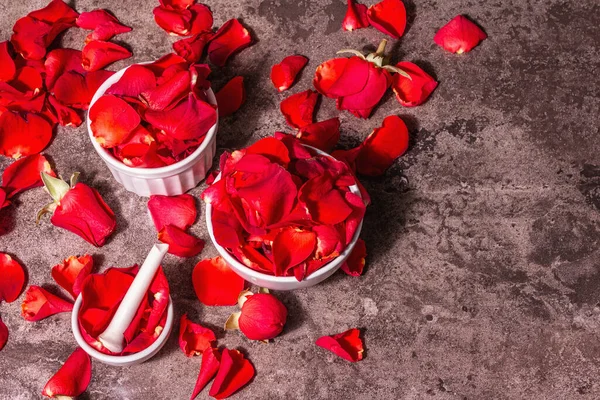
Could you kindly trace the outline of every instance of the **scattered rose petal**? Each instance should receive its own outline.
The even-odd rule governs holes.
[[[362,275],[364,268],[365,264],[366,252],[366,246],[364,240],[359,239],[356,244],[349,257],[343,265],[342,263],[341,269],[347,274],[351,276],[358,276]]]
[[[362,4],[357,3],[353,0],[348,0],[347,11],[344,19],[342,22],[342,28],[346,31],[352,31],[354,30],[368,27],[370,25],[369,20],[367,14],[367,6]]]
[[[162,6],[177,10],[184,10],[189,8],[193,5],[195,4],[196,0],[159,0]]]
[[[39,286],[30,286],[25,294],[25,298],[21,306],[22,314],[23,318],[28,321],[35,322],[58,313],[69,312],[73,309],[73,304],[54,295]]]
[[[9,157],[17,159],[21,157],[41,152],[49,143],[52,138],[52,126],[43,118],[35,114],[29,113],[25,113],[24,117],[16,113],[7,111],[0,114],[0,154]]]
[[[3,322],[1,318],[0,319],[0,351],[3,349],[7,342],[8,341],[9,333],[8,329],[4,322]]]
[[[171,196],[153,195],[148,202],[148,209],[157,231],[162,230],[165,225],[172,225],[180,229],[184,230],[190,227],[195,222],[197,214],[195,201],[194,197],[188,194],[183,194],[176,196]]]
[[[19,296],[25,283],[25,273],[22,266],[8,254],[4,253],[0,253],[0,303],[3,301],[10,303],[16,300]]]
[[[405,7],[402,0],[384,0],[368,8],[367,15],[370,24],[380,31],[398,40],[403,34],[405,30],[407,20]]]
[[[487,38],[487,35],[482,30],[482,29],[463,15],[458,15],[437,31],[434,37],[435,43],[449,52],[460,54],[470,51],[481,41]]]
[[[76,23],[78,27],[95,31],[86,37],[86,43],[96,40],[104,41],[108,41],[115,35],[128,32],[132,30],[131,28],[121,24],[118,19],[103,9],[96,9],[96,10],[81,13],[77,19]]]
[[[295,94],[283,100],[280,105],[280,109],[285,118],[288,125],[297,128],[301,128],[312,123],[313,119],[314,109],[319,96],[318,93],[311,90],[306,90],[306,91]]]
[[[316,236],[314,232],[301,230],[301,229],[291,227],[281,230],[273,240],[272,249],[274,257],[275,273],[276,276],[282,276],[291,268],[303,262],[314,252],[316,244]]]
[[[236,19],[231,19],[222,25],[220,29],[216,32],[208,46],[208,53],[210,61],[214,64],[220,67],[224,66],[228,58],[235,53],[240,51],[252,43],[252,38],[248,30]]]
[[[351,362],[356,362],[362,360],[364,350],[362,341],[360,338],[360,330],[354,328],[342,333],[334,335],[320,337],[315,344]]]
[[[213,16],[211,11],[209,7],[203,4],[194,4],[188,8],[192,15],[189,34],[194,35],[205,32],[209,32],[212,30],[213,20]]]
[[[85,72],[81,63],[82,61],[82,52],[78,50],[66,48],[60,48],[50,51],[47,55],[44,63],[46,75],[45,78],[45,83],[48,90],[51,90],[58,79],[65,73],[71,71],[81,74]]]
[[[212,37],[212,33],[200,33],[195,35],[188,38],[181,39],[173,43],[173,48],[176,54],[182,57],[189,62],[192,63],[198,62],[201,58],[205,47],[208,43]]]
[[[326,152],[331,152],[338,142],[340,138],[340,119],[336,117],[331,119],[307,125],[301,128],[296,136],[303,143]]]
[[[185,36],[190,34],[190,26],[192,18],[192,14],[190,10],[184,9],[174,9],[163,6],[157,6],[153,11],[155,21],[159,27],[166,31],[169,35],[180,36]]]
[[[123,100],[113,95],[103,95],[91,107],[89,113],[89,117],[91,121],[91,128],[97,142],[102,146],[106,148],[114,147],[122,143],[140,123],[140,117],[136,110]]]
[[[212,342],[216,341],[216,336],[212,330],[201,325],[191,322],[188,318],[186,313],[181,318],[180,322],[179,341],[179,345],[184,354],[188,357],[191,357],[195,355],[199,355],[212,348]]]
[[[9,200],[7,200],[7,196],[6,193],[2,187],[0,187],[0,210],[1,210],[6,207],[7,207],[11,204]]]
[[[114,43],[98,40],[94,40],[85,45],[82,51],[82,62],[83,68],[87,71],[97,71],[114,62],[131,57],[132,53],[128,50]]]
[[[219,369],[208,394],[217,399],[223,399],[232,395],[248,383],[255,376],[255,370],[250,361],[246,359],[242,353],[237,350],[232,350],[224,348],[222,352]]]
[[[437,86],[439,84],[434,79],[414,63],[408,62],[399,62],[396,66],[410,75],[411,79],[405,77],[398,73],[393,76],[392,87],[398,101],[405,107],[411,107],[419,105],[426,101],[429,96]]]
[[[281,301],[271,294],[265,293],[258,293],[247,297],[241,308],[241,313],[238,322],[240,331],[250,340],[260,340],[264,341],[272,339],[279,335],[282,331],[287,319],[287,310],[285,306]]]
[[[28,66],[25,66],[18,69],[14,78],[10,83],[12,87],[19,91],[23,93],[31,92],[36,93],[42,89],[43,83],[42,77],[39,71],[32,67]]]
[[[93,260],[91,256],[86,254],[86,255],[80,257],[72,256],[69,257],[53,267],[51,273],[53,278],[57,284],[70,293],[75,300],[80,293],[83,282],[91,273],[93,266]]]
[[[6,41],[0,43],[0,65],[2,65],[2,69],[0,71],[0,81],[7,82],[11,81],[15,75],[16,71],[15,63],[11,54],[10,42]]]
[[[374,130],[365,140],[363,144],[356,160],[356,166],[358,173],[363,175],[374,176],[382,175],[393,163],[395,159],[405,153],[408,148],[409,137],[408,130],[402,119],[394,115],[385,118],[381,127]]]
[[[240,108],[245,101],[246,95],[244,85],[244,78],[241,76],[236,76],[229,81],[222,89],[217,92],[215,96],[217,101],[219,116],[223,118],[232,114]]]
[[[5,169],[2,175],[2,186],[9,199],[19,193],[35,187],[44,186],[39,173],[44,172],[52,176],[56,176],[49,163],[43,155],[37,154],[21,158],[14,162]]]
[[[91,380],[91,376],[92,368],[90,356],[82,349],[78,347],[67,359],[62,366],[46,384],[42,392],[43,395],[52,398],[61,398],[70,397],[74,398],[81,395],[87,388]]]
[[[272,67],[270,77],[273,84],[278,91],[281,92],[290,88],[293,84],[298,74],[308,62],[307,58],[301,55],[293,55],[284,58],[281,63],[277,64]]]
[[[227,264],[224,259],[219,256],[214,258],[201,260],[194,268],[192,275],[192,280],[195,292],[198,298],[204,305],[213,306],[217,306],[236,305],[239,293],[244,289],[245,281],[232,270]]]
[[[194,236],[175,226],[168,224],[161,229],[158,234],[158,238],[161,242],[169,244],[169,248],[168,253],[181,257],[192,257],[198,255],[202,250],[205,244],[203,240],[195,237]]]
[[[221,354],[219,350],[215,348],[207,348],[202,354],[202,361],[200,367],[200,371],[192,394],[190,400],[194,400],[197,396],[217,373],[219,369],[220,364]]]
[[[63,105],[79,109],[87,110],[93,96],[100,85],[114,73],[111,71],[98,70],[84,75],[74,71],[67,72],[61,75],[56,81],[54,87],[55,98]]]
[[[49,95],[48,98],[49,107],[51,108],[56,116],[58,123],[62,126],[71,126],[76,127],[80,126],[83,121],[80,115],[73,109],[61,103],[55,96]]]

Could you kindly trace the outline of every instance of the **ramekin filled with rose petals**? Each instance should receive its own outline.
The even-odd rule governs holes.
[[[153,62],[132,65],[114,74],[103,83],[92,98],[87,118],[88,133],[95,149],[111,171],[116,180],[128,190],[141,196],[182,194],[194,187],[205,177],[215,155],[218,114],[214,95],[207,79],[211,69],[205,64],[191,64],[173,53]]]
[[[131,323],[124,334],[124,350],[120,353],[114,353],[104,347],[98,337],[108,326],[139,270],[138,265],[127,268],[110,268],[102,273],[89,275],[82,284],[81,291],[73,307],[71,323],[74,335],[79,346],[92,357],[106,364],[114,366],[128,366],[141,363],[152,357],[164,346],[172,330],[174,313],[168,282],[160,266],[148,289],[147,294],[143,299]]]
[[[312,286],[331,276],[348,258],[358,240],[366,207],[361,196],[355,177],[346,164],[315,148],[301,144],[294,136],[278,133],[273,137],[262,139],[245,149],[223,154],[220,161],[220,174],[201,196],[207,204],[206,213],[208,232],[218,251],[236,273],[254,284],[274,290],[290,290]]]

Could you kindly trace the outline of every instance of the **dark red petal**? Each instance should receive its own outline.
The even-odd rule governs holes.
[[[218,107],[219,117],[223,118],[232,114],[240,108],[243,104],[245,102],[246,96],[244,85],[244,78],[241,76],[236,76],[229,81],[223,88],[217,92],[215,96],[217,101]]]
[[[97,142],[102,146],[106,148],[114,147],[124,142],[127,138],[139,124],[141,120],[139,115],[133,107],[123,100],[113,95],[102,95],[92,106],[89,112],[89,116],[91,123],[91,129]]]
[[[247,148],[246,149],[246,154],[258,154],[268,158],[268,159],[281,165],[286,168],[290,161],[289,152],[287,148],[279,139],[268,137],[259,140]]]
[[[161,242],[169,244],[169,248],[168,253],[181,257],[192,257],[198,255],[204,247],[205,243],[203,240],[196,237],[173,225],[166,225],[158,232],[158,238]]]
[[[202,361],[200,367],[200,371],[192,394],[190,400],[194,400],[197,396],[217,373],[219,369],[221,354],[219,350],[215,348],[207,348],[202,354]]]
[[[199,355],[212,347],[212,342],[216,341],[216,336],[212,330],[201,325],[191,322],[188,318],[186,313],[181,318],[180,322],[179,339],[179,345],[181,349],[187,357],[191,357],[195,355]]]
[[[0,317],[0,352],[6,344],[8,340],[9,334],[8,328],[2,320]]]
[[[25,273],[23,267],[9,255],[5,253],[0,253],[0,303],[3,301],[10,303],[16,300],[19,296],[25,283]]]
[[[437,86],[439,84],[434,79],[414,63],[408,62],[401,62],[395,65],[410,75],[411,80],[397,73],[393,76],[392,87],[398,101],[405,107],[411,107],[419,105],[426,101],[429,96]]]
[[[441,47],[450,52],[460,54],[472,50],[481,41],[487,38],[487,35],[478,26],[463,15],[458,15],[440,29],[434,36],[434,41]]]
[[[208,32],[212,31],[213,20],[213,16],[211,11],[209,7],[203,4],[195,4],[188,8],[192,15],[190,29],[190,34],[195,35],[204,32]]]
[[[10,85],[19,91],[24,93],[29,92],[38,92],[42,89],[43,85],[42,77],[39,71],[31,66],[25,66],[18,69],[14,78],[10,83]]]
[[[406,25],[407,20],[406,15],[406,10],[402,0],[385,0],[369,7],[367,14],[370,24],[378,30],[398,40],[403,35]]]
[[[343,21],[342,22],[342,28],[346,31],[352,31],[358,29],[367,27],[370,25],[369,20],[367,16],[367,6],[362,4],[356,3],[352,0],[348,0],[347,12]]]
[[[48,53],[44,63],[46,72],[45,83],[48,90],[53,88],[55,83],[65,72],[74,71],[81,74],[85,72],[82,65],[82,52],[78,50],[66,48],[53,49]]]
[[[308,62],[307,58],[301,55],[293,55],[284,58],[281,63],[277,64],[272,67],[270,77],[273,84],[278,91],[281,92],[290,88],[293,84],[298,74]]]
[[[331,119],[307,125],[301,128],[296,137],[303,143],[326,152],[331,152],[338,142],[340,138],[340,119],[336,117]]]
[[[11,203],[8,199],[7,201],[7,197],[6,193],[2,187],[0,187],[0,210],[2,210],[2,208],[8,207]]]
[[[317,91],[326,96],[332,98],[336,98],[338,95],[329,94],[330,89],[340,78],[344,73],[346,66],[350,59],[348,58],[336,58],[327,61],[319,65],[316,70],[313,80],[313,84]],[[367,74],[364,77],[363,87],[366,82]]]
[[[54,295],[39,286],[30,286],[25,294],[25,298],[21,306],[22,311],[22,315],[25,320],[35,322],[55,314],[65,312],[69,312],[73,309],[73,304]]]
[[[360,338],[360,331],[356,327],[345,332],[334,335],[321,337],[316,341],[316,345],[328,350],[341,357],[351,362],[356,362],[362,360],[364,350],[362,341]]]
[[[54,97],[56,96],[49,95],[48,98],[49,106],[53,111],[58,123],[62,126],[71,126],[76,127],[80,126],[83,121],[80,115],[73,109],[63,104]]]
[[[318,93],[309,89],[309,90],[295,94],[283,100],[280,105],[280,109],[285,118],[288,125],[297,128],[301,128],[312,123],[315,106],[319,96]]]
[[[153,11],[155,22],[170,35],[185,36],[190,34],[190,26],[192,18],[192,14],[190,10],[181,10],[173,9],[162,6],[157,6]]]
[[[372,110],[379,102],[391,84],[391,77],[388,71],[377,67],[369,63],[369,77],[367,82],[362,91],[358,93],[341,97],[337,100],[336,107],[341,110],[349,110],[359,117],[366,118],[370,115]]]
[[[16,72],[16,68],[11,52],[8,41],[3,41],[5,42],[0,42],[0,64],[2,67],[0,70],[0,81],[6,82],[11,81],[14,77]]]
[[[84,29],[94,30],[95,31],[86,38],[86,43],[95,40],[100,40],[105,41],[109,40],[115,35],[128,32],[133,29],[121,24],[118,19],[103,9],[98,9],[88,12],[81,13],[76,22],[77,26]]]
[[[201,58],[203,54],[204,49],[206,45],[212,37],[212,33],[200,33],[195,35],[188,38],[181,39],[173,43],[173,48],[175,52],[189,62],[192,63],[198,62]]]
[[[236,305],[239,293],[244,289],[245,281],[228,266],[224,259],[219,256],[211,259],[205,259],[196,264],[192,273],[192,281],[197,298],[205,305],[212,306],[223,306]]]
[[[228,58],[233,54],[243,49],[252,43],[252,38],[248,30],[236,19],[231,19],[222,25],[220,29],[214,35],[208,47],[208,53],[210,61],[214,64],[221,67],[224,66]]]
[[[52,176],[56,176],[49,163],[43,155],[37,154],[21,158],[14,162],[5,169],[2,175],[2,184],[4,191],[7,193],[8,199],[23,191],[44,185],[41,180],[40,173],[44,172]]]
[[[176,196],[165,196],[157,195],[151,196],[148,202],[148,209],[152,218],[157,231],[162,230],[165,225],[172,225],[180,229],[184,230],[190,227],[195,222],[197,214],[195,201],[194,197],[188,194],[183,194]]]
[[[357,172],[363,175],[374,176],[382,175],[393,163],[395,159],[405,153],[408,148],[409,137],[408,130],[402,119],[394,115],[385,118],[381,127],[374,130],[365,140],[356,159]]]
[[[94,40],[85,45],[82,51],[82,62],[83,68],[87,71],[97,71],[114,62],[131,57],[132,53],[128,50],[114,43],[98,40]]]
[[[52,138],[52,126],[43,118],[35,114],[30,113],[26,113],[24,118],[18,114],[8,111],[0,114],[0,154],[10,157],[17,158],[41,152],[49,143]]]
[[[43,395],[51,398],[74,397],[81,395],[87,388],[91,380],[91,376],[92,368],[90,356],[82,349],[78,347],[67,359],[62,366],[46,384],[42,392]]]
[[[208,394],[217,399],[223,399],[229,397],[251,381],[255,374],[255,370],[250,361],[246,359],[242,353],[237,350],[232,350],[224,348],[222,354],[219,369]]]
[[[143,92],[156,88],[156,77],[152,71],[144,66],[140,65],[133,65],[128,67],[119,80],[108,88],[105,94],[110,94],[118,96],[138,97]]]
[[[51,273],[55,282],[70,293],[74,299],[79,295],[83,281],[90,275],[93,267],[93,260],[91,256],[87,254],[79,257],[71,256],[53,267]]]
[[[342,263],[341,269],[347,274],[351,276],[358,276],[362,275],[364,269],[365,263],[365,259],[367,255],[365,242],[361,239],[359,239],[356,244],[351,253],[349,257],[343,265]]]
[[[274,259],[274,263],[276,267],[275,272],[275,276],[282,276],[291,268],[303,262],[314,252],[317,241],[315,233],[310,231],[304,231],[298,228],[290,227],[280,231],[273,241],[272,248]]]

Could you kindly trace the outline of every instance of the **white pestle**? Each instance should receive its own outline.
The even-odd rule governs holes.
[[[124,333],[131,323],[162,261],[169,248],[169,244],[155,244],[152,248],[138,272],[109,324],[105,331],[99,335],[98,339],[109,351],[116,353],[120,353],[123,349],[124,337]]]

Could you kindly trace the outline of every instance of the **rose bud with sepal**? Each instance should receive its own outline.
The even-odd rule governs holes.
[[[287,316],[287,310],[283,303],[265,289],[262,289],[260,293],[254,294],[248,290],[241,292],[238,301],[241,311],[232,314],[228,319],[225,325],[225,329],[238,329],[249,339],[254,340],[267,341],[276,337],[281,333],[286,322]]]

